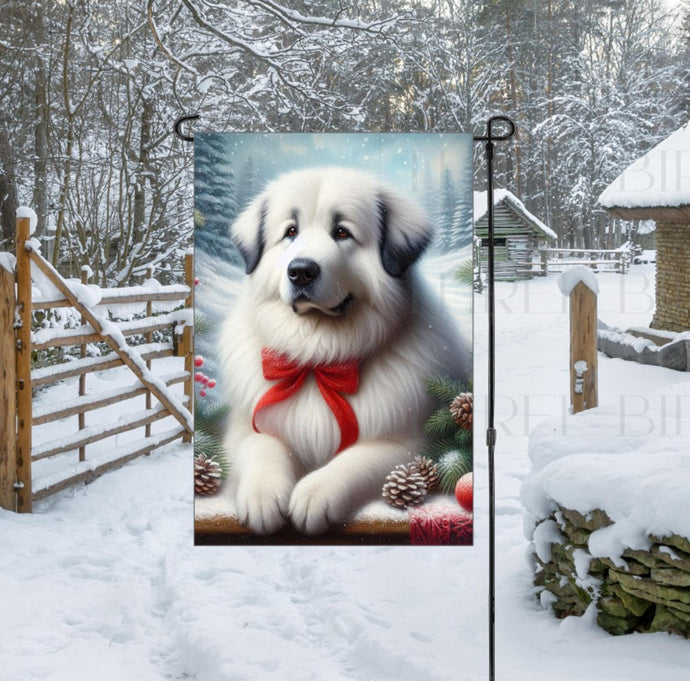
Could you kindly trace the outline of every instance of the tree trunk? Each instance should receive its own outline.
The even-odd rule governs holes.
[[[15,237],[16,210],[18,205],[16,178],[14,170],[15,164],[6,134],[1,134],[0,139],[0,166],[3,170],[0,174],[0,219],[2,230],[2,241],[8,244],[13,244]]]
[[[35,149],[34,164],[34,175],[33,208],[37,214],[38,220],[35,236],[41,236],[46,230],[48,219],[48,189],[47,174],[49,114],[47,102],[47,87],[45,73],[39,63],[36,68],[35,97],[35,118],[36,122],[34,132]]]

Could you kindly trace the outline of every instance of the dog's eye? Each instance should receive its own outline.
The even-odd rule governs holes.
[[[293,239],[298,235],[298,229],[296,225],[294,224],[290,224],[286,229],[284,234],[284,238]]]
[[[334,230],[333,235],[334,240],[344,240],[352,238],[351,232],[346,228],[341,225],[337,225]]]

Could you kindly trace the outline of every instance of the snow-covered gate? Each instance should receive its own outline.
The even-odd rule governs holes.
[[[104,289],[85,285],[86,277],[83,272],[82,284],[65,280],[40,253],[38,241],[30,238],[29,218],[17,220],[17,249],[16,264],[6,257],[0,261],[0,507],[21,512],[30,512],[34,501],[81,482],[88,482],[103,473],[179,438],[190,442],[193,431],[191,408],[193,397],[193,265],[191,253],[185,256],[185,285]],[[124,366],[131,371],[136,382],[105,392],[93,393],[86,390],[86,375]],[[38,310],[49,311],[57,308],[70,308],[81,317],[81,324],[75,328],[44,328],[32,334],[32,313]],[[117,404],[144,395],[147,406],[132,413],[119,412],[117,422],[85,426],[85,414]],[[32,447],[32,429],[36,426],[57,422],[74,416],[78,417],[78,429]],[[80,348],[79,356],[69,361],[31,369],[32,355],[48,348],[63,348],[69,346]],[[76,460],[62,470],[32,482],[32,462],[73,452]],[[105,447],[108,452],[87,458],[86,446],[137,428],[143,428],[143,436],[124,446]],[[145,305],[146,316],[131,321],[115,323],[100,311],[110,305],[130,305],[135,303]],[[37,388],[65,380],[65,399],[36,403],[31,397]],[[184,357],[184,368],[163,376],[152,371],[152,360],[172,356]],[[151,424],[170,415],[178,422],[175,428],[152,435]],[[51,294],[32,297],[32,277],[41,280]],[[163,314],[155,314],[154,303],[177,301],[177,309]],[[98,356],[88,356],[87,349],[93,343],[105,344],[109,350]],[[169,341],[153,342],[154,333],[171,330]],[[175,395],[169,386],[184,383],[183,396]],[[145,342],[134,346],[126,341],[136,336]],[[78,378],[77,395],[67,397],[75,383],[74,378]]]

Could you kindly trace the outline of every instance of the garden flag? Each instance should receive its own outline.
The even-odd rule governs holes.
[[[195,135],[195,493],[196,543],[472,544],[472,291],[475,282],[472,197],[472,137],[464,134],[293,134],[204,133]]]

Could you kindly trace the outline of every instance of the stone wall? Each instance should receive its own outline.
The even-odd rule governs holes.
[[[657,221],[656,311],[651,326],[655,328],[673,331],[682,331],[690,329],[690,222]]]
[[[690,638],[690,540],[676,535],[664,537],[649,536],[650,546],[648,550],[626,550],[618,562],[607,558],[594,558],[589,554],[588,541],[591,532],[613,524],[604,511],[597,510],[585,516],[575,511],[561,508],[542,523],[556,523],[564,541],[550,544],[550,556],[545,561],[535,555],[537,565],[535,579],[542,603],[551,605],[557,616],[582,615],[592,602],[596,603],[598,625],[610,633],[618,635],[634,632],[670,632]]]

